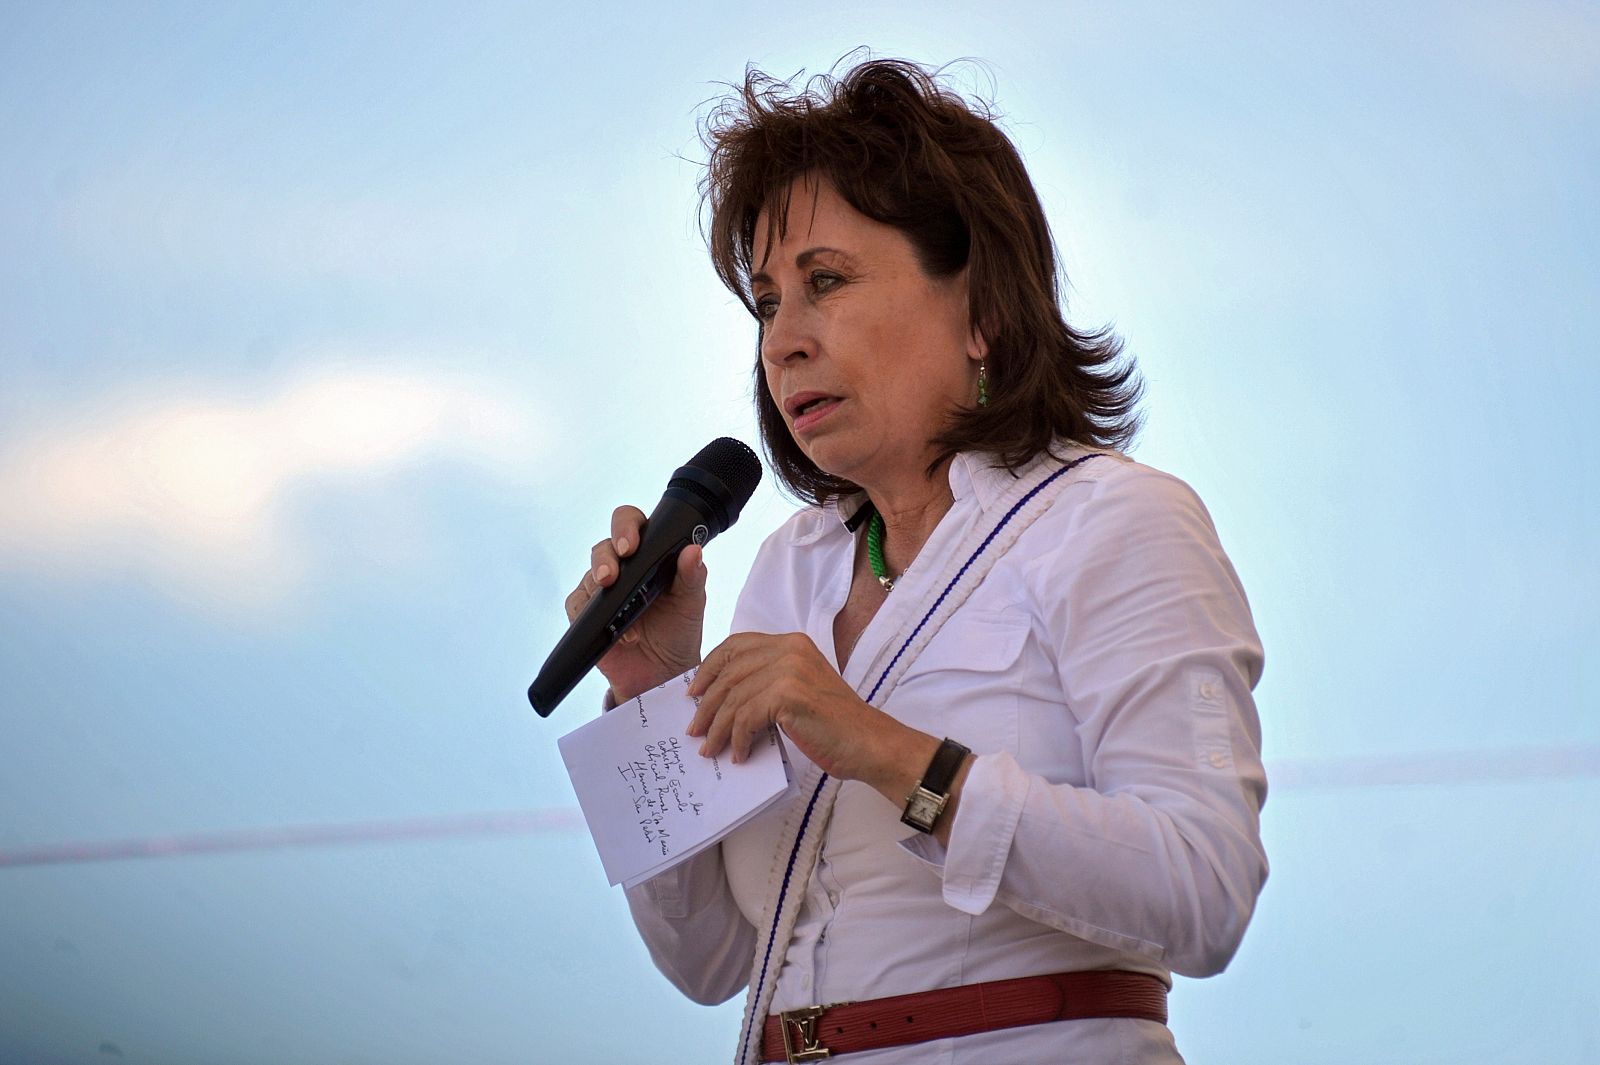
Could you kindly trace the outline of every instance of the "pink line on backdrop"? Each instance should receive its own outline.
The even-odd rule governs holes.
[[[75,842],[0,850],[0,868],[247,851],[469,837],[529,835],[585,829],[585,821],[576,806],[541,809],[423,817],[342,824],[293,825],[109,841]],[[1414,785],[1454,785],[1593,777],[1600,777],[1600,744],[1512,750],[1414,755],[1282,760],[1269,764],[1268,779],[1273,794],[1289,790]]]
[[[580,829],[586,825],[578,808],[559,808],[436,816],[341,824],[291,825],[123,840],[53,844],[0,851],[0,867],[61,864],[125,859],[399,841],[505,835],[524,835]]]
[[[1600,776],[1600,744],[1425,754],[1278,760],[1268,766],[1269,791],[1408,785],[1454,785],[1501,783]]]

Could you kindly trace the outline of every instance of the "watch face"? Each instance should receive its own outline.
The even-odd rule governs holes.
[[[923,832],[931,832],[946,802],[946,796],[940,795],[919,787],[910,797],[902,817],[902,821]]]

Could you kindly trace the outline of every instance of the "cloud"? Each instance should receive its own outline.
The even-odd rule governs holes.
[[[309,369],[263,394],[243,395],[216,385],[166,385],[159,393],[123,394],[58,416],[0,446],[0,567],[66,577],[136,571],[184,596],[218,604],[263,607],[279,602],[307,573],[311,548],[295,538],[285,518],[286,505],[299,490],[340,477],[366,479],[435,457],[461,458],[499,477],[524,475],[543,450],[544,435],[530,407],[489,382],[430,371],[346,364]]]

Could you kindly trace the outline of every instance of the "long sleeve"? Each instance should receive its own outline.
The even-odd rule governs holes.
[[[723,1002],[746,986],[756,931],[742,916],[728,889],[720,847],[714,847],[626,892],[628,903],[636,926],[656,966],[670,982],[693,1001],[708,1005]]]
[[[1187,976],[1219,973],[1235,953],[1268,872],[1258,824],[1266,789],[1253,691],[1264,656],[1241,587],[1199,499],[1178,479],[1131,463],[1096,481],[1051,533],[1054,544],[1027,562],[1026,577],[1047,651],[1054,653],[1067,715],[1081,752],[1081,780],[1052,781],[1004,751],[979,756],[967,777],[947,853],[925,837],[904,846],[941,870],[943,900],[963,913],[980,914],[997,902],[1032,920],[1096,944],[1143,957]]]

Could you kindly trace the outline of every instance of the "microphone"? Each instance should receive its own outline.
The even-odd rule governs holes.
[[[637,551],[620,561],[617,579],[591,599],[557,644],[528,690],[528,699],[540,717],[547,717],[617,640],[674,581],[679,553],[691,543],[702,545],[734,524],[761,478],[761,463],[752,450],[741,441],[726,437],[713,440],[673,474],[662,497],[647,519]]]

